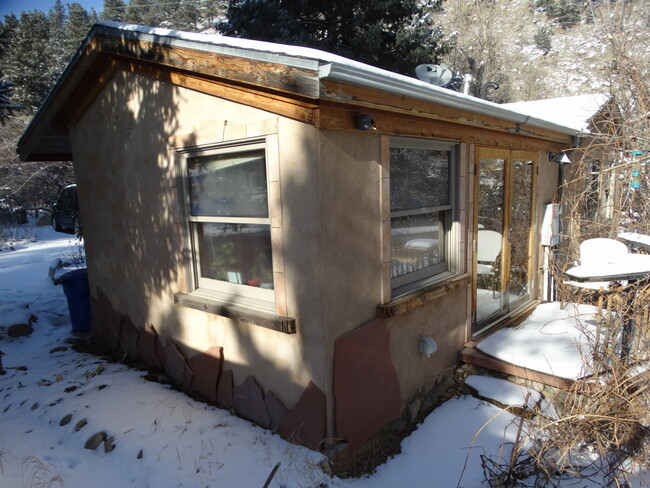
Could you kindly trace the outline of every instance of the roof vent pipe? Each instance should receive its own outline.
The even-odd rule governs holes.
[[[470,87],[472,80],[472,75],[470,74],[466,74],[463,76],[463,80],[462,93],[466,95],[469,95]]]

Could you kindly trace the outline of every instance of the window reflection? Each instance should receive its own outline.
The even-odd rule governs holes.
[[[273,288],[273,277],[270,226],[254,224],[202,223],[197,225],[201,273],[202,277],[240,284],[271,289]]]

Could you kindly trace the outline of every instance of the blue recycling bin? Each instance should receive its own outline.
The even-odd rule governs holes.
[[[68,303],[68,307],[72,325],[73,332],[83,332],[90,331],[91,316],[89,295],[90,297],[87,269],[84,268],[66,273],[59,278],[62,285]]]

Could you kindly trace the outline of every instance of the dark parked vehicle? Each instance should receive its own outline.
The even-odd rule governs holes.
[[[58,232],[63,232],[73,234],[81,234],[81,226],[79,218],[79,209],[77,193],[77,186],[73,184],[62,189],[56,201],[52,207],[51,221],[53,229]]]

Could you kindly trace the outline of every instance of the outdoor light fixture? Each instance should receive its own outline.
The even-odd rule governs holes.
[[[438,347],[436,342],[433,338],[429,337],[421,337],[419,342],[420,346],[420,352],[425,355],[428,359],[437,351]]]
[[[355,124],[356,128],[363,131],[376,130],[375,124],[374,120],[372,116],[368,114],[359,114],[355,116]]]
[[[549,153],[548,158],[549,156],[549,162],[556,162],[560,164],[566,164],[571,163],[567,152],[565,151],[561,151],[558,153]]]

